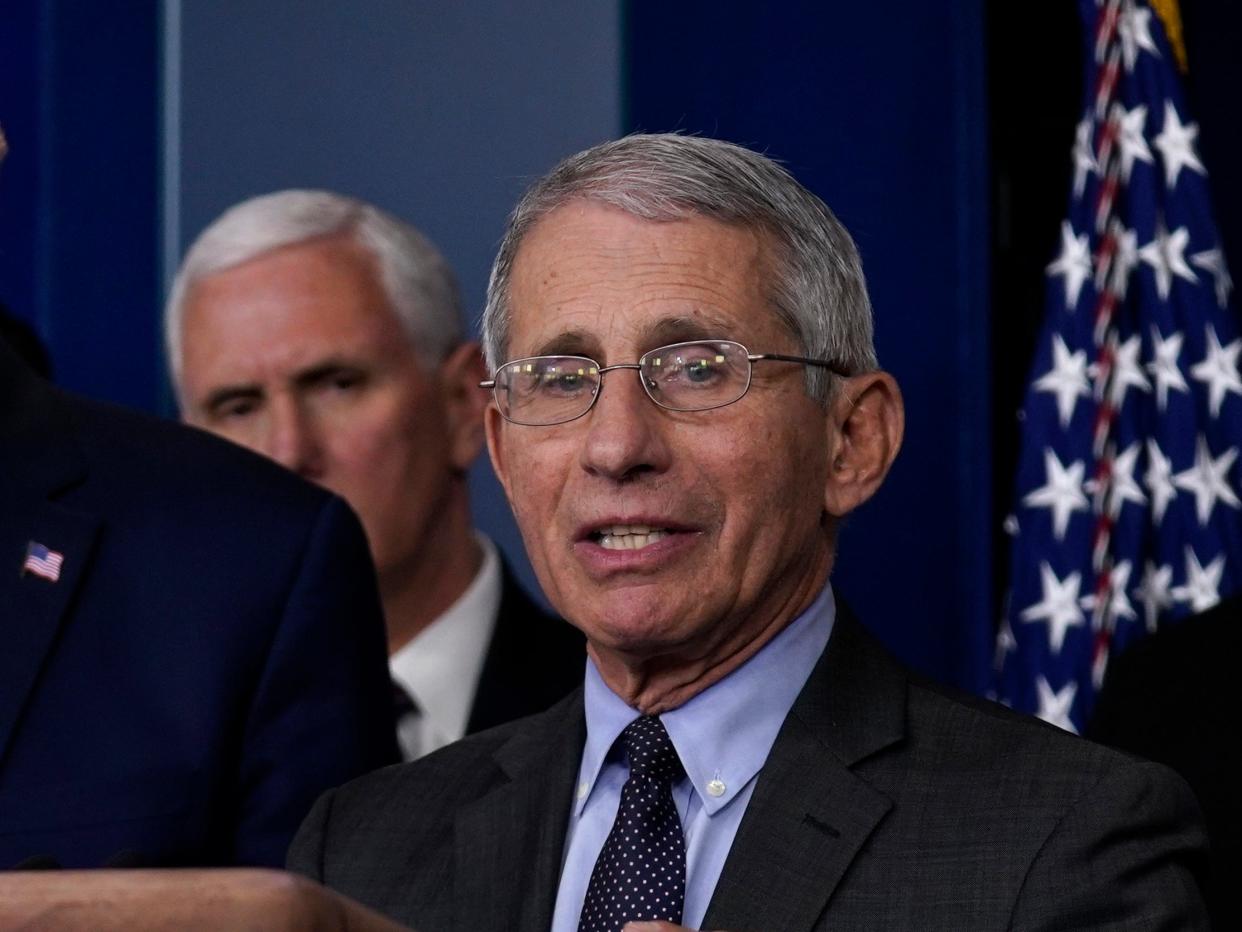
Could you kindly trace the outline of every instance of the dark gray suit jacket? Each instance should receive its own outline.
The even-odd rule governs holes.
[[[803,932],[807,930],[1206,929],[1196,878],[1204,866],[1204,841],[1194,801],[1185,785],[1167,770],[1094,745],[982,701],[951,695],[904,672],[851,618],[841,614],[827,649],[783,725],[734,841],[702,928],[744,932]],[[580,690],[547,712],[464,740],[413,764],[379,771],[324,796],[310,813],[290,851],[289,866],[423,931],[546,930],[550,924],[585,727]]]

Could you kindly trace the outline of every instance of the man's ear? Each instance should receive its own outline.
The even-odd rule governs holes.
[[[507,499],[511,502],[508,468],[503,442],[504,420],[495,404],[488,403],[484,412],[484,425],[488,450],[493,470],[505,493]]]
[[[843,381],[828,408],[830,438],[828,475],[825,487],[824,508],[830,514],[840,519],[868,500],[881,485],[900,448],[904,430],[904,407],[900,391],[894,378],[890,374],[878,371],[852,377]]]
[[[451,461],[454,467],[463,472],[474,462],[483,446],[483,412],[488,402],[488,393],[478,385],[486,376],[486,368],[477,342],[471,341],[458,346],[440,365],[438,372],[444,407]]]

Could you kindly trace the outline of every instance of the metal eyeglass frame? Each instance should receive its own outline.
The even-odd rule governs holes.
[[[825,368],[839,377],[848,378],[850,374],[837,363],[827,360],[777,353],[750,353],[747,347],[737,341],[705,339],[680,342],[657,347],[642,354],[635,363],[600,366],[597,361],[588,357],[571,354],[546,354],[510,360],[497,369],[492,378],[480,382],[478,387],[491,390],[499,412],[506,420],[517,425],[534,427],[555,426],[581,418],[592,410],[602,391],[604,374],[613,370],[632,369],[641,373],[643,360],[650,356],[686,346],[729,344],[741,350],[748,363],[746,384],[737,397],[728,401],[702,407],[686,408],[669,405],[657,399],[652,393],[646,379],[639,379],[645,394],[655,405],[666,410],[685,412],[714,410],[740,401],[748,393],[753,377],[753,363],[767,360],[788,362]],[[565,419],[546,423],[531,423],[514,419],[506,414],[497,392],[498,384],[496,376],[502,370],[513,365],[548,358],[581,360],[590,364],[598,376],[598,384],[587,407],[579,413]]]

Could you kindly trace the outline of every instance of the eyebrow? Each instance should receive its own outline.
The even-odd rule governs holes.
[[[293,382],[299,388],[310,387],[342,371],[364,373],[368,368],[359,362],[351,361],[343,357],[333,356],[314,365],[294,373]]]
[[[655,346],[696,340],[729,338],[728,328],[708,315],[706,320],[701,316],[681,315],[662,319],[647,331],[645,342]]]
[[[642,342],[648,348],[675,343],[709,339],[722,339],[731,338],[727,327],[709,314],[696,315],[680,315],[662,318],[644,331]],[[597,337],[585,330],[575,328],[562,331],[544,341],[528,355],[534,356],[553,355],[570,355],[594,358],[599,349]]]
[[[552,355],[565,355],[590,356],[593,348],[598,345],[594,337],[583,330],[577,328],[563,331],[544,341],[529,355],[533,356]]]
[[[334,356],[294,373],[292,382],[299,389],[308,388],[341,371],[365,372],[366,367],[344,357]],[[203,403],[203,407],[208,413],[213,413],[227,403],[238,400],[254,400],[262,398],[265,392],[262,386],[257,383],[242,383],[231,385],[226,385],[209,392]]]

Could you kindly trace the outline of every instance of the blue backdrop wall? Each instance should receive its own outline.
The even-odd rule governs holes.
[[[50,349],[60,381],[76,390],[135,406],[152,408],[163,389],[154,311],[160,297],[158,270],[159,8],[153,0],[134,0],[121,6],[48,0],[6,3],[0,35],[0,118],[12,149],[0,176],[0,297],[21,316],[33,321]]]
[[[536,5],[310,1],[128,2],[101,12],[62,0],[13,0],[0,47],[0,114],[14,152],[0,178],[0,295],[34,323],[51,345],[60,380],[79,391],[171,414],[158,348],[158,309],[168,277],[189,240],[224,207],[251,194],[288,186],[326,186],[371,199],[424,228],[458,268],[472,313],[481,307],[486,271],[506,212],[526,182],[569,152],[632,129],[682,129],[735,140],[780,157],[833,207],[859,240],[873,293],[881,358],[903,384],[909,409],[907,443],[890,482],[845,531],[837,581],[859,615],[908,662],[936,676],[978,689],[987,673],[991,608],[986,193],[982,0],[853,4],[740,5],[722,17],[719,5],[561,1]],[[514,556],[520,549],[508,512],[485,465],[474,476],[477,520]]]
[[[506,216],[527,183],[566,154],[615,136],[619,123],[620,17],[611,4],[548,0],[537,5],[488,4],[486,16],[473,4],[369,0],[360,6],[332,0],[217,0],[179,5],[180,17],[164,29],[165,60],[177,62],[177,79],[168,81],[163,96],[169,130],[165,135],[165,252],[172,270],[193,238],[225,208],[252,195],[289,187],[323,187],[367,199],[415,224],[436,242],[458,273],[472,324],[481,313],[490,263]],[[503,495],[484,456],[472,473],[472,506],[478,524],[497,540],[531,589],[536,586]]]
[[[733,140],[778,157],[837,213],[859,242],[875,309],[879,358],[904,387],[908,436],[894,471],[876,499],[861,510],[842,537],[836,584],[871,628],[910,664],[940,677],[982,690],[989,665],[991,585],[987,195],[982,2],[873,4],[785,3],[777,15],[756,5],[730,16],[713,15],[717,4],[696,0],[674,4],[631,3],[626,25],[626,129],[689,131]]]

